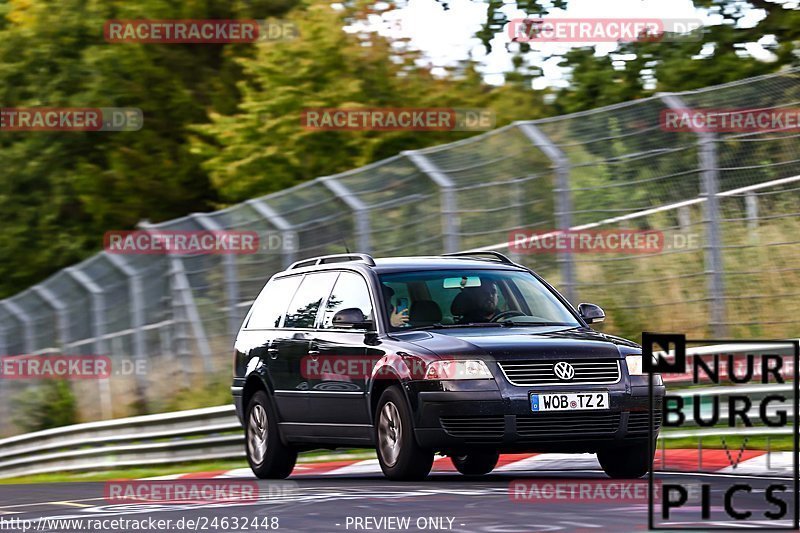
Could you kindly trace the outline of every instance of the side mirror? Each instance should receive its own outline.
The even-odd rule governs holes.
[[[603,322],[605,318],[605,314],[601,307],[590,303],[581,303],[578,307],[578,311],[581,317],[589,324]]]
[[[334,328],[345,329],[368,329],[372,326],[372,322],[366,319],[361,310],[357,308],[347,308],[339,311],[333,316],[332,321]]]

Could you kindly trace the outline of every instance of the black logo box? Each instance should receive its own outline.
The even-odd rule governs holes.
[[[773,344],[791,347],[794,362],[793,375],[794,394],[793,411],[794,460],[793,471],[793,525],[784,527],[766,528],[758,528],[763,531],[795,531],[800,529],[800,458],[798,453],[800,449],[800,378],[800,340],[792,339],[772,339],[752,340],[730,339],[687,339],[685,334],[642,332],[642,345],[643,367],[646,374],[668,374],[672,373],[685,374],[687,365],[687,344],[716,345],[740,345],[745,346],[762,344]],[[654,467],[648,472],[648,528],[653,531],[678,531],[697,530],[696,520],[688,527],[671,527],[667,525],[655,526],[654,485]],[[649,411],[649,431],[650,455],[653,456],[655,442],[653,412],[653,379],[648,381]],[[704,530],[730,530],[729,526],[704,524]],[[672,361],[661,356],[654,357],[657,352],[673,353]]]

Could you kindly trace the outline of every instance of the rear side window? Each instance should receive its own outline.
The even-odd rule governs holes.
[[[322,328],[329,329],[335,328],[332,321],[335,314],[343,309],[358,308],[364,316],[364,321],[374,321],[369,291],[366,282],[360,275],[349,272],[342,272],[338,279],[327,303],[323,319]]]
[[[327,299],[339,274],[338,272],[309,273],[305,276],[289,306],[283,328],[313,328],[322,303]]]
[[[287,309],[289,301],[296,291],[303,276],[293,276],[273,280],[264,288],[254,304],[252,313],[246,327],[250,329],[270,329],[279,327],[281,320]]]

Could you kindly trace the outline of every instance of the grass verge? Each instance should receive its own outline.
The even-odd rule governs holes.
[[[201,472],[212,472],[225,471],[248,467],[246,460],[235,460],[181,463],[134,468],[113,469],[93,472],[65,472],[33,475],[4,479],[0,479],[0,485],[72,482],[91,482],[127,479],[139,479],[152,477]],[[341,460],[366,460],[375,458],[375,451],[367,449],[349,449],[340,451],[318,450],[302,453],[298,459],[298,463],[304,463],[323,462]]]

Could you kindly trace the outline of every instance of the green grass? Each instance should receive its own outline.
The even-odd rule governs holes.
[[[227,461],[174,464],[163,466],[152,466],[137,468],[114,469],[92,472],[62,472],[4,479],[0,479],[0,485],[66,482],[88,482],[125,479],[137,479],[175,474],[198,472],[230,470],[247,466],[246,461]]]
[[[224,471],[248,467],[247,462],[243,459],[238,460],[180,463],[161,466],[156,465],[147,467],[114,469],[92,472],[62,472],[4,479],[0,479],[0,485],[70,482],[92,482],[125,479],[137,479],[186,473]],[[375,451],[367,449],[332,450],[316,450],[299,454],[298,463],[324,462],[339,460],[363,460],[375,458]]]
[[[722,449],[726,446],[734,455],[738,453],[744,443],[745,437],[739,436],[726,436],[723,444],[722,437],[717,436],[715,437],[706,437],[702,438],[702,444],[704,449]],[[772,451],[793,451],[793,438],[791,435],[781,435],[769,438],[769,449]],[[669,439],[665,441],[667,449],[696,449],[698,446],[698,437],[690,437],[688,438]],[[767,450],[767,436],[748,436],[745,450]],[[661,445],[659,442],[659,449]]]

